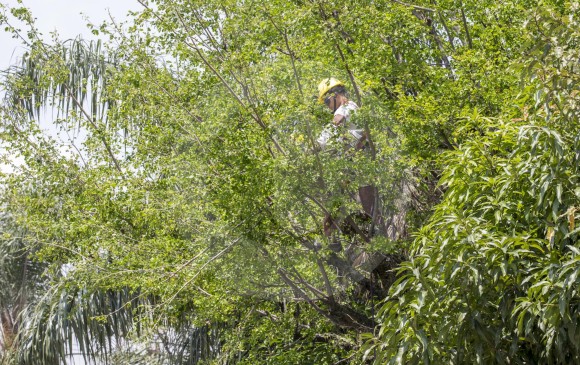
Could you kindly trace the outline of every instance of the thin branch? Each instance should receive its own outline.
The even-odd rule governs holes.
[[[350,68],[342,50],[338,42],[335,42],[335,45],[338,51],[342,61],[349,76],[350,81],[353,86],[357,100],[357,103],[360,107],[362,104],[361,96],[359,90],[359,89],[354,77],[353,73]]]
[[[187,266],[188,266],[194,261],[209,250],[209,247],[206,247],[206,248],[189,260],[184,263],[178,268],[173,272],[169,275],[174,276],[176,276],[176,274],[186,267]]]
[[[67,84],[64,84],[65,89],[69,94],[73,101],[81,111],[89,123],[95,130],[100,139],[103,143],[117,170],[122,174],[122,170],[118,161],[114,155],[110,147],[105,138],[102,134],[102,131],[98,127],[93,119],[88,113],[72,92],[70,88]]]
[[[87,166],[87,164],[81,152],[78,148],[74,142],[74,140],[70,135],[68,131],[66,131],[67,136],[69,140],[70,145],[75,149],[82,162],[84,166]]]
[[[214,47],[214,48],[219,54],[221,59],[223,59],[223,54],[221,50],[217,41],[210,30],[209,31],[209,27],[206,27],[203,23],[203,19],[202,21],[201,16],[198,12],[198,11],[199,10],[194,7],[192,11],[199,24],[203,27],[203,29],[209,40]]]
[[[62,249],[66,251],[68,251],[79,256],[83,259],[88,262],[90,261],[93,266],[102,271],[105,271],[105,268],[98,265],[92,260],[89,257],[85,256],[79,252],[65,246],[64,246],[47,241],[44,241],[42,245],[46,245]]]
[[[332,217],[332,216],[328,210],[324,207],[324,205],[311,195],[304,193],[304,196],[314,202],[327,216]],[[332,223],[332,224],[338,231],[342,233],[342,231],[338,225],[334,220],[335,219],[331,219]]]
[[[462,17],[462,22],[464,29],[466,33],[466,36],[468,43],[469,48],[472,49],[473,47],[472,39],[471,38],[468,27],[466,18],[463,7],[463,3],[464,2],[460,1],[460,9]]]
[[[454,38],[450,31],[450,30],[448,27],[444,17],[443,16],[442,11],[438,11],[437,13],[441,22],[442,25],[445,30],[446,34],[447,34],[449,43],[453,51],[454,49],[455,51],[455,47],[453,43]],[[436,4],[435,1],[434,4]]]
[[[325,311],[320,308],[308,295],[292,282],[292,281],[287,275],[282,268],[278,268],[277,272],[285,283],[292,288],[297,295],[304,300],[313,308],[319,313],[331,321],[334,322],[333,318]]]
[[[429,31],[433,38],[438,49],[441,54],[441,61],[444,67],[449,70],[449,78],[452,79],[454,78],[454,75],[449,58],[446,53],[441,40],[439,37],[433,21],[431,18],[419,12],[414,10],[413,13],[417,19],[424,23],[424,25],[431,31]]]
[[[204,263],[198,271],[178,289],[173,296],[161,304],[168,304],[172,302],[176,298],[179,293],[185,289],[192,281],[196,279],[209,264],[225,255],[232,247],[240,241],[242,237],[235,240],[221,251]]]
[[[287,52],[281,52],[290,57],[292,65],[293,71],[298,88],[302,98],[305,98],[303,93],[302,88],[295,64],[295,54],[291,48],[290,48],[286,29],[282,30],[274,21],[268,11],[267,14],[268,18],[277,31],[283,36]]]
[[[413,8],[413,9],[426,11],[431,12],[435,12],[436,10],[434,9],[416,5],[403,2],[404,1],[396,0],[391,0],[391,1],[404,6]]]
[[[325,298],[325,294],[317,288],[312,285],[305,280],[296,269],[296,268],[292,266],[291,269],[293,273],[293,275],[297,278],[298,282],[302,283],[307,288],[319,299],[321,299]]]
[[[334,298],[332,286],[329,279],[326,271],[322,262],[318,256],[317,254],[316,261],[317,265],[322,276],[324,282],[328,297],[333,301],[335,301],[335,298]]]

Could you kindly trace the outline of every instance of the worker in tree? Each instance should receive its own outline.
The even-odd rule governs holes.
[[[346,148],[362,149],[366,141],[366,137],[363,130],[351,123],[351,117],[358,108],[357,104],[348,99],[348,95],[344,84],[340,81],[334,78],[323,79],[318,87],[319,95],[318,99],[319,103],[323,103],[331,110],[334,115],[332,122],[326,126],[317,141],[322,149],[334,140],[342,137],[340,131],[346,129],[347,133],[346,140]]]
[[[323,103],[330,109],[334,116],[332,122],[327,125],[323,130],[317,141],[322,150],[332,143],[342,143],[345,151],[354,149],[356,151],[364,149],[367,143],[367,137],[363,129],[358,128],[351,120],[352,116],[358,108],[357,104],[349,99],[344,83],[334,78],[328,78],[321,81],[318,87],[319,94],[318,99],[319,103]],[[370,219],[377,215],[373,212],[375,204],[375,186],[367,185],[358,188],[358,197],[365,213]],[[323,222],[325,235],[330,235],[333,229],[337,227],[335,222],[332,217],[327,216]],[[346,219],[352,221],[350,216]]]

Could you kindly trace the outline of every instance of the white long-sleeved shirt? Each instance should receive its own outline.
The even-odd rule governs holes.
[[[363,129],[359,128],[350,122],[351,117],[358,108],[358,106],[352,101],[348,101],[348,103],[342,105],[334,111],[334,116],[340,116],[344,117],[344,122],[338,126],[331,122],[327,124],[321,133],[317,141],[323,149],[341,136],[340,130],[346,127],[348,138],[344,141],[353,148],[363,135]]]

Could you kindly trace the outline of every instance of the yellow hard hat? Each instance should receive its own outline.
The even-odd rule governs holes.
[[[319,95],[318,98],[318,102],[322,104],[324,99],[324,96],[328,91],[337,86],[344,86],[344,83],[332,77],[322,80],[318,86]]]

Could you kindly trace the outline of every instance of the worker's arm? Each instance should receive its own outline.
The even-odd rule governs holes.
[[[345,115],[337,114],[335,116],[334,114],[333,122],[335,126],[339,126],[343,124],[346,119]]]

